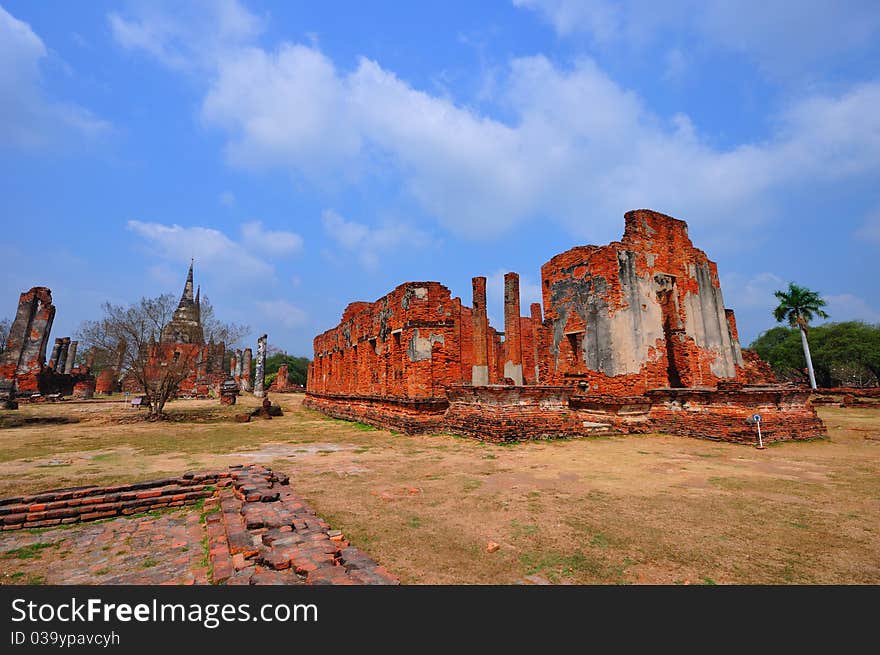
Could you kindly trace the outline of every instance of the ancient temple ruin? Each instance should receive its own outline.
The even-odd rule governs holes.
[[[157,379],[162,373],[163,368],[174,363],[185,362],[189,369],[188,376],[179,384],[179,392],[184,395],[205,396],[212,390],[219,394],[220,384],[228,377],[224,368],[225,343],[205,342],[201,318],[200,287],[194,290],[193,275],[193,264],[191,263],[180,300],[171,320],[162,329],[159,340],[149,344],[146,349],[146,371],[148,376],[152,373]],[[141,391],[136,380],[129,376],[123,382],[124,389],[135,393]]]
[[[48,365],[46,361],[47,346],[56,310],[52,301],[51,290],[46,287],[34,287],[21,294],[15,317],[8,336],[5,350],[0,358],[0,398],[11,399],[18,397],[48,397],[54,395],[74,395],[80,397],[91,397],[95,387],[95,380],[87,365],[76,366],[75,361],[78,343],[68,337],[56,338]]]
[[[541,269],[542,304],[534,303],[526,317],[521,312],[518,274],[505,275],[503,332],[489,325],[486,309],[486,279],[473,278],[473,307],[466,306],[438,282],[407,282],[374,303],[354,302],[347,307],[338,326],[314,338],[314,359],[309,369],[306,405],[337,417],[415,432],[446,430],[492,440],[502,440],[655,431],[737,441],[754,441],[755,431],[745,420],[756,412],[763,415],[764,440],[801,439],[824,435],[824,427],[808,401],[808,390],[773,385],[752,358],[747,366],[741,351],[733,311],[724,307],[716,264],[691,243],[685,222],[650,210],[627,212],[623,239],[604,246],[578,246],[551,258]]]

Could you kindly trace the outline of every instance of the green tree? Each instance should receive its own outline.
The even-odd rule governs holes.
[[[812,357],[817,384],[822,387],[880,385],[880,325],[872,325],[857,321],[824,324],[810,330]],[[770,363],[777,375],[782,379],[806,380],[803,370],[803,354],[800,329],[779,326],[768,330],[759,336],[750,346],[766,361]]]
[[[288,382],[305,386],[307,378],[307,372],[310,359],[303,357],[294,357],[282,352],[275,352],[267,357],[265,372],[268,379],[271,374],[273,380],[281,365],[287,364],[288,368]],[[267,381],[267,386],[272,383]]]
[[[818,293],[790,282],[787,291],[777,291],[773,293],[780,302],[773,312],[774,317],[777,322],[787,322],[791,326],[799,329],[811,387],[816,390],[816,380],[807,336],[808,324],[814,317],[827,318],[828,314],[821,309],[827,304]]]

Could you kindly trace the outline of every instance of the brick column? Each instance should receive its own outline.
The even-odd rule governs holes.
[[[65,368],[64,373],[70,374],[75,365],[75,360],[77,352],[78,346],[78,341],[71,341],[69,345],[69,350],[66,364]]]
[[[518,273],[505,273],[504,300],[505,328],[504,355],[505,359],[503,374],[505,378],[511,378],[515,384],[520,386],[523,384],[521,340],[520,305],[519,278]]]
[[[61,348],[58,357],[56,367],[57,372],[64,373],[68,357],[70,342],[71,342],[70,337],[64,337],[61,341]]]
[[[243,358],[241,350],[235,350],[235,368],[233,376],[236,381],[240,382],[243,366]]]
[[[535,384],[540,384],[540,354],[541,330],[543,321],[542,316],[542,308],[540,303],[532,303],[530,306],[530,311],[533,333],[533,342],[535,369]]]
[[[62,345],[62,338],[56,338],[53,347],[48,364],[48,368],[52,369],[56,369],[57,363],[59,358],[60,352]]]
[[[243,350],[243,357],[240,386],[242,391],[249,392],[252,390],[251,377],[252,355],[252,351],[250,347]]]
[[[489,384],[488,355],[488,323],[486,303],[486,277],[474,277],[472,281],[473,287],[473,351],[474,359],[472,369],[472,386],[484,386]]]
[[[235,352],[232,352],[230,358],[229,377],[234,379],[237,365],[236,356]]]

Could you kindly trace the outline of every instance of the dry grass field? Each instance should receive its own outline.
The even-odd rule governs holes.
[[[42,404],[0,413],[0,497],[61,487],[147,479],[256,461],[290,474],[292,485],[323,517],[401,578],[403,583],[502,584],[528,583],[621,584],[701,584],[880,583],[880,409],[819,409],[830,430],[828,440],[776,445],[760,452],[752,447],[663,435],[644,435],[493,445],[454,436],[409,436],[331,419],[302,408],[300,395],[275,395],[285,412],[284,417],[244,424],[232,423],[232,414],[256,406],[256,399],[243,396],[236,407],[222,407],[215,401],[176,401],[167,408],[177,420],[159,423],[142,421],[143,413],[108,402]],[[0,555],[0,582],[10,558]],[[36,568],[52,548],[29,560]],[[495,553],[485,550],[491,540],[501,545]]]

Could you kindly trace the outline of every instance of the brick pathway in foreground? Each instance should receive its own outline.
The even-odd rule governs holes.
[[[237,585],[258,584],[399,584],[398,580],[364,553],[348,544],[341,532],[330,530],[330,526],[315,514],[288,486],[288,479],[258,465],[239,468],[232,467],[232,484],[220,491],[218,497],[206,501],[208,534],[214,581]]]
[[[4,531],[0,536],[0,584],[224,584],[247,585],[278,584],[398,584],[398,580],[361,551],[349,545],[340,531],[335,531],[289,489],[287,477],[257,465],[231,467],[228,473],[188,474],[183,478],[198,479],[210,474],[217,478],[218,493],[205,501],[203,510],[187,507],[133,516],[81,522],[68,527]]]
[[[51,528],[33,532],[25,531],[5,532],[0,537],[0,568],[3,572],[2,581],[6,583],[81,584],[208,584],[208,567],[204,565],[203,528],[200,511],[188,508],[164,513],[154,516],[146,515],[79,524],[69,528]]]

